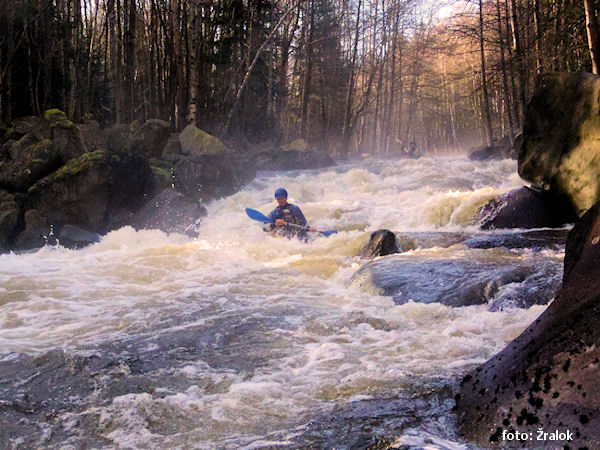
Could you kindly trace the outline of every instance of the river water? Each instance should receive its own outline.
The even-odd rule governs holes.
[[[561,276],[564,245],[541,235],[536,245],[519,241],[524,232],[482,233],[472,221],[477,208],[496,195],[521,185],[515,161],[473,162],[463,157],[391,161],[364,160],[322,170],[262,173],[243,191],[208,205],[209,215],[198,228],[198,239],[126,227],[108,234],[97,244],[81,250],[47,247],[33,253],[0,255],[0,400],[0,421],[21,420],[22,425],[0,435],[6,448],[89,446],[100,448],[364,448],[375,443],[416,448],[466,448],[455,435],[452,388],[464,373],[502,349],[545,309]],[[271,192],[283,185],[314,227],[340,230],[339,234],[307,243],[269,237],[243,213],[246,206],[268,213],[275,205]],[[396,231],[405,252],[368,262],[358,256],[371,231],[382,228]],[[514,237],[523,245],[499,247],[493,242]]]

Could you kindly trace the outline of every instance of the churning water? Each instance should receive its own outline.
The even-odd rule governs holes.
[[[542,312],[561,276],[562,245],[496,247],[497,233],[481,233],[472,222],[476,209],[492,197],[521,185],[515,161],[472,162],[462,158],[424,158],[416,160],[354,162],[316,171],[261,173],[247,189],[211,204],[196,239],[127,227],[110,233],[99,243],[79,251],[46,247],[35,253],[0,255],[0,400],[0,418],[16,417],[23,406],[33,410],[6,438],[5,447],[34,444],[47,446],[86,445],[101,448],[251,448],[290,447],[363,448],[376,443],[422,448],[463,448],[454,431],[452,387],[461,374],[498,352]],[[267,213],[275,206],[271,193],[279,186],[287,187],[291,202],[301,206],[310,224],[322,229],[339,229],[339,234],[305,243],[269,237],[243,213],[247,206]],[[357,256],[373,230],[382,228],[397,232],[405,252],[368,262]]]

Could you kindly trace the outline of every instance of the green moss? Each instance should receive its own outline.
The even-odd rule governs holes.
[[[39,142],[30,146],[26,150],[27,154],[32,156],[35,159],[39,159],[44,160],[50,153],[52,149],[53,144],[50,139],[44,139]]]
[[[73,122],[69,120],[65,113],[58,109],[49,109],[44,112],[44,118],[50,125],[51,129],[57,128],[61,128],[69,130],[73,130],[76,128]]]
[[[173,178],[170,171],[163,168],[152,165],[151,168],[154,174],[156,180],[160,186],[170,186],[173,182]]]
[[[96,151],[86,153],[79,157],[69,161],[55,173],[54,179],[58,181],[63,181],[71,178],[86,170],[92,166],[94,162],[104,159],[106,152],[102,150],[98,150]]]

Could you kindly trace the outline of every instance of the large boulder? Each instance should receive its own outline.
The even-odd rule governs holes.
[[[149,157],[160,157],[171,133],[171,128],[169,123],[165,121],[157,119],[149,119],[131,133],[130,142],[130,151]]]
[[[244,184],[253,178],[254,174],[253,165],[249,167],[237,161],[227,147],[217,138],[197,128],[193,125],[188,125],[179,136],[181,156],[172,155],[178,148],[174,146],[168,150],[174,163],[173,168],[174,183],[176,188],[185,195],[197,200],[208,200],[232,194]]]
[[[556,430],[569,431],[573,434],[571,442],[535,442],[539,445],[565,445],[571,448],[600,448],[600,379],[597,374],[600,360],[600,217],[600,203],[596,203],[569,233],[566,248],[563,285],[555,300],[542,315],[500,353],[464,377],[455,399],[460,431],[466,439],[484,447],[511,444],[502,440],[503,433],[515,430],[537,436],[538,429],[550,432]],[[514,441],[513,446],[524,445]]]
[[[167,233],[176,232],[195,236],[194,226],[207,214],[206,209],[199,203],[172,189],[165,189],[138,211],[132,221],[132,224],[139,229],[159,229]]]
[[[560,283],[560,264],[536,256],[516,262],[510,251],[498,252],[490,259],[488,251],[470,249],[462,258],[433,258],[398,255],[393,255],[372,261],[361,267],[352,277],[352,282],[364,290],[391,297],[396,304],[404,304],[411,301],[419,303],[440,303],[447,306],[458,307],[474,305],[487,305],[491,311],[511,307],[528,307],[534,304],[545,304],[554,297]]]
[[[0,191],[0,251],[6,250],[14,237],[21,215],[21,211],[16,199],[15,196],[5,191]]]
[[[256,167],[263,170],[287,170],[316,169],[334,166],[335,162],[329,154],[311,149],[303,139],[297,139],[279,148],[271,148],[258,152],[256,156]]]
[[[65,223],[98,233],[104,233],[116,227],[126,224],[148,195],[152,178],[152,173],[146,158],[130,153],[112,154],[105,151],[95,151],[81,156],[70,161],[54,173],[42,179],[29,189],[25,205],[28,210],[36,210],[35,216],[27,210],[25,218],[26,226],[23,236],[19,236],[18,244],[23,247],[35,246],[34,241],[39,243],[39,234],[47,231],[52,224],[57,232]],[[30,239],[32,232],[36,237]]]
[[[523,141],[519,157],[519,174],[526,180],[546,188],[558,197],[564,199],[578,216],[582,216],[593,204],[600,200],[600,109],[600,76],[583,73],[550,73],[541,76],[527,108],[523,129]]]
[[[12,121],[7,128],[5,134],[5,138],[8,139],[18,140],[26,134],[31,134],[38,140],[40,140],[49,137],[49,127],[47,122],[42,118],[34,116],[25,116]]]
[[[25,191],[37,181],[57,169],[60,164],[59,153],[50,139],[44,139],[38,142],[31,134],[27,134],[9,148],[10,160],[0,161],[0,187],[12,191]]]
[[[108,148],[107,137],[107,133],[101,129],[100,124],[94,120],[90,120],[82,124],[78,124],[77,126],[80,135],[88,152],[92,152],[98,150],[105,150]]]
[[[559,227],[568,222],[574,222],[576,218],[568,207],[560,207],[560,203],[556,201],[547,193],[535,191],[527,187],[523,187],[502,195],[498,198],[490,201],[478,211],[475,221],[481,224],[481,229],[522,228],[528,228]]]
[[[226,146],[217,138],[191,124],[190,124],[180,133],[179,137],[180,147],[184,155],[221,155],[229,152]]]
[[[51,109],[44,112],[44,119],[47,123],[50,129],[50,139],[52,140],[54,148],[56,148],[62,161],[65,162],[83,155],[87,150],[77,128],[73,122],[69,120],[65,113],[57,109]]]

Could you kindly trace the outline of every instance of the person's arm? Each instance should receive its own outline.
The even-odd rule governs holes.
[[[274,209],[267,217],[273,222],[274,226],[282,227],[286,224],[285,223],[282,219],[279,218],[279,213],[278,209]]]
[[[304,215],[303,214],[299,207],[295,206],[294,211],[294,215],[299,221],[299,225],[306,226],[307,222]]]

